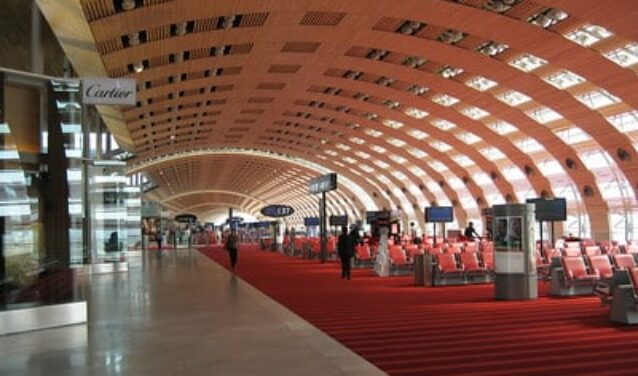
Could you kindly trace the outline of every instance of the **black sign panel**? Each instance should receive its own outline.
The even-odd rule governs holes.
[[[440,223],[453,222],[453,207],[449,206],[438,206],[434,207],[425,207],[425,221],[429,223]]]
[[[331,215],[329,218],[329,222],[331,226],[347,226],[348,224],[348,216],[346,215]]]
[[[272,217],[285,217],[293,214],[295,210],[291,207],[286,205],[270,205],[261,209],[261,214],[265,216]]]
[[[566,199],[564,198],[545,199],[541,198],[535,199],[527,199],[526,202],[535,204],[535,216],[537,221],[565,221],[567,217],[566,208]]]
[[[374,221],[383,220],[389,222],[391,217],[391,212],[389,211],[367,211],[366,214],[366,220],[369,224],[370,223]]]
[[[304,224],[306,227],[315,226],[319,226],[320,224],[320,219],[317,217],[307,217],[305,218],[304,219]]]
[[[337,188],[337,173],[332,173],[311,179],[309,187],[309,192],[313,194],[331,191]]]
[[[230,217],[225,221],[228,223],[238,223],[243,222],[244,219],[241,217]]]
[[[196,222],[197,218],[195,215],[189,214],[180,214],[182,215],[178,215],[175,217],[175,221],[185,223],[192,223]]]

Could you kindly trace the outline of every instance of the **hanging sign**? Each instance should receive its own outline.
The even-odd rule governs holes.
[[[330,173],[310,180],[309,191],[312,194],[326,192],[337,189],[337,173]]]
[[[136,80],[132,79],[114,79],[94,77],[82,78],[83,103],[87,104],[110,105],[135,105],[137,100],[136,91]]]
[[[196,222],[197,218],[195,215],[191,214],[183,214],[175,216],[175,221],[183,223],[192,223]]]
[[[286,205],[270,205],[261,209],[261,214],[265,216],[272,217],[285,217],[293,214],[295,210],[291,207]]]

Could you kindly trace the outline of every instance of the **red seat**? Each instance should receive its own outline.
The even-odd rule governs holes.
[[[413,244],[411,244],[404,247],[406,248],[406,252],[409,256],[409,257],[413,258],[424,253],[422,249],[420,249],[417,245]]]
[[[355,251],[356,257],[359,261],[367,261],[372,260],[372,256],[368,244],[363,244],[365,245],[358,245],[355,247]]]
[[[612,266],[609,259],[607,255],[593,255],[588,257],[588,261],[592,271],[594,273],[603,279],[611,279],[613,276],[613,271]]]
[[[460,254],[461,268],[468,272],[485,272],[488,270],[479,264],[479,261],[476,252],[464,252]]]
[[[635,296],[638,296],[638,267],[634,267],[630,269],[629,268],[629,273],[628,273],[633,286]]]
[[[591,281],[589,282],[597,281],[601,278],[596,274],[592,274],[588,273],[587,269],[583,260],[582,257],[562,257],[561,261],[563,266],[565,277],[568,281],[572,281],[576,282],[581,281]]]
[[[482,255],[483,262],[487,270],[494,270],[494,253],[490,251],[491,252],[483,252]]]
[[[448,245],[448,246],[446,249],[446,253],[453,253],[451,254],[461,253],[461,248],[460,246],[452,245]]]
[[[638,253],[638,245],[633,244],[626,246],[626,253]]]
[[[439,271],[445,274],[461,273],[465,270],[463,268],[458,266],[456,261],[455,254],[451,253],[442,253],[437,255],[437,262]]]
[[[592,246],[585,246],[584,249],[584,254],[587,256],[600,255],[602,254],[601,250],[599,246],[594,245]]]
[[[615,254],[612,256],[614,263],[614,265],[619,269],[630,269],[637,266],[634,258],[632,254]]]
[[[393,265],[404,265],[408,264],[408,260],[402,248],[398,245],[393,245],[395,246],[390,246],[389,249],[390,263]]]
[[[567,247],[569,248],[565,248],[563,252],[563,255],[569,257],[580,257],[582,254],[580,248]]]

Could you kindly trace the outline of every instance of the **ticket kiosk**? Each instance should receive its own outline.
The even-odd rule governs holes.
[[[493,210],[493,228],[495,272],[495,298],[499,300],[526,300],[538,298],[534,246],[534,204],[509,204],[507,205],[494,205]]]

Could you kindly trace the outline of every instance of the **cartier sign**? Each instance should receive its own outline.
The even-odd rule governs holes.
[[[136,105],[136,81],[133,79],[119,79],[97,78],[82,78],[83,98],[83,103],[88,104],[111,105]]]

